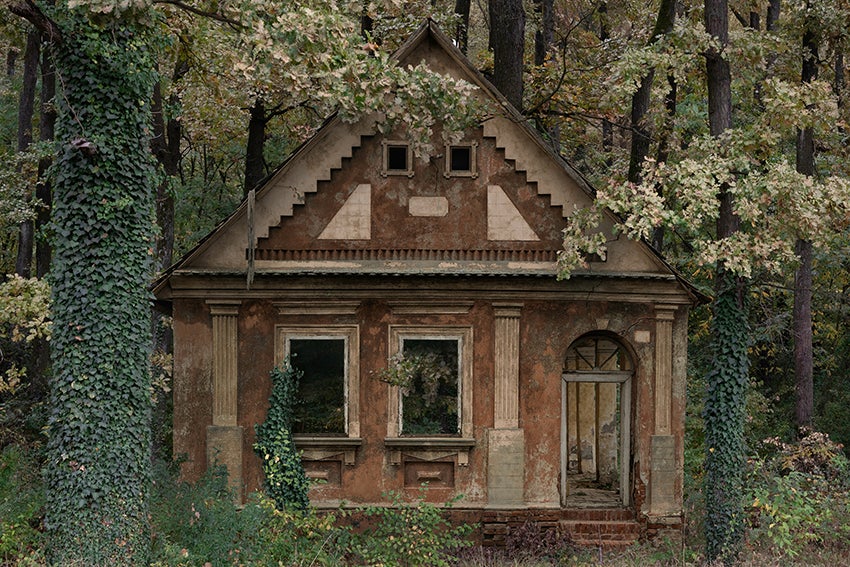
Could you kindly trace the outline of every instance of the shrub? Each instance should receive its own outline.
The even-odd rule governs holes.
[[[750,513],[750,539],[757,546],[769,546],[788,556],[796,556],[809,544],[849,545],[850,541],[850,484],[847,477],[850,468],[840,445],[832,442],[826,434],[808,431],[798,444],[786,444],[775,438],[766,439],[764,444],[774,452],[773,456],[764,459],[754,458],[749,461],[748,488],[747,495]]]
[[[391,507],[371,506],[357,511],[373,521],[360,533],[352,536],[351,552],[366,564],[390,567],[442,567],[451,565],[453,555],[458,549],[472,545],[467,538],[474,527],[469,525],[452,526],[443,516],[441,507],[424,501],[424,487],[415,503],[404,503],[400,494],[392,492],[385,495],[392,503]],[[445,507],[450,507],[459,497],[447,503]]]
[[[16,445],[9,445],[0,452],[0,564],[17,564],[33,554],[37,549],[42,539],[40,530],[43,514],[44,496],[37,460],[26,456],[24,449]]]
[[[227,482],[227,474],[224,466],[211,466],[198,483],[177,482],[175,467],[160,466],[155,478],[150,507],[153,538],[153,564],[165,567],[203,566],[207,563],[214,565],[234,565],[251,563],[255,554],[257,537],[263,522],[261,510],[253,506],[247,506],[240,511],[234,503],[233,496]]]
[[[259,552],[254,565],[276,567],[283,565],[290,567],[305,565],[334,567],[344,564],[350,536],[349,529],[337,525],[337,516],[331,513],[319,514],[312,508],[302,511],[278,510],[273,501],[258,493],[250,505],[259,510],[263,519],[262,527],[259,533]]]

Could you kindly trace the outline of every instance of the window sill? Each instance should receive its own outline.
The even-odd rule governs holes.
[[[306,460],[322,460],[334,456],[342,454],[344,463],[350,466],[355,464],[355,455],[357,448],[361,446],[363,441],[361,438],[347,437],[332,437],[308,436],[301,435],[292,437],[296,447],[302,452],[302,457]]]
[[[443,457],[457,455],[457,466],[468,466],[468,458],[469,452],[476,444],[476,440],[472,438],[446,437],[389,437],[384,439],[384,444],[389,450],[389,462],[393,465],[400,465],[402,460],[402,453],[426,460],[432,460]]]

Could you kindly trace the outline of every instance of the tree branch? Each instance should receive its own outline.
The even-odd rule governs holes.
[[[11,2],[8,7],[12,13],[25,19],[37,28],[45,37],[50,42],[56,45],[62,42],[62,35],[60,30],[56,23],[45,15],[37,5],[31,0],[19,0],[16,2]]]
[[[209,18],[226,24],[235,29],[243,30],[247,27],[237,21],[217,12],[212,12],[199,9],[185,3],[180,0],[154,0],[154,4],[166,4],[171,5],[199,16]]]

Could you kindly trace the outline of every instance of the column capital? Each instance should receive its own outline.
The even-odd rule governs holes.
[[[493,302],[494,316],[502,318],[519,318],[524,303],[510,302]]]
[[[237,316],[239,308],[242,302],[241,300],[223,299],[217,300],[207,299],[206,304],[210,306],[210,312],[212,316]]]
[[[674,320],[676,312],[680,306],[671,304],[656,304],[655,307],[656,320],[666,320],[670,321]]]

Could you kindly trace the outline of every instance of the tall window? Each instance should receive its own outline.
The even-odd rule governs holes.
[[[321,337],[289,338],[289,355],[292,366],[302,372],[298,393],[298,401],[294,409],[293,434],[317,434],[344,435],[346,431],[346,413],[345,394],[346,372],[346,347],[344,338]]]
[[[390,388],[390,399],[388,437],[430,437],[437,436],[472,437],[472,329],[467,327],[430,327],[390,326],[391,358],[389,363],[399,369],[399,381]]]
[[[294,414],[293,433],[297,436],[359,436],[358,402],[359,383],[358,379],[359,347],[356,327],[304,327],[278,328],[278,359],[289,356],[291,365],[302,372]]]
[[[424,435],[445,434],[456,435],[460,433],[459,410],[460,402],[459,397],[460,355],[461,342],[459,338],[402,338],[402,360],[406,362],[410,371],[407,383],[401,390],[401,434]]]

